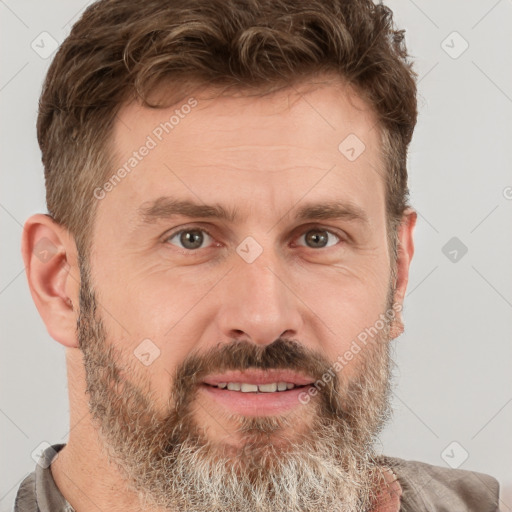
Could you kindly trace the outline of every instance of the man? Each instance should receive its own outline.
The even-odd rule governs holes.
[[[38,135],[44,162],[49,214],[31,216],[24,228],[23,253],[32,296],[51,336],[66,347],[72,424],[68,444],[48,447],[35,471],[19,486],[16,511],[288,511],[497,511],[498,483],[487,475],[376,455],[373,443],[389,416],[390,364],[389,343],[403,331],[402,310],[412,255],[416,213],[408,203],[406,155],[417,117],[415,80],[401,32],[395,30],[389,8],[366,1],[229,0],[150,1],[102,0],[89,7],[62,45],[49,70],[40,101]]]

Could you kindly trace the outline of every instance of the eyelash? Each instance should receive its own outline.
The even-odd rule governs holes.
[[[184,232],[193,231],[199,231],[207,234],[211,238],[215,241],[215,237],[206,229],[201,227],[191,226],[189,227],[182,228],[177,231],[171,233],[164,238],[164,242],[167,243],[172,239]],[[334,236],[339,240],[337,243],[330,246],[318,248],[321,249],[328,249],[340,242],[347,241],[343,237],[339,235],[330,229],[326,228],[322,226],[312,225],[305,230],[300,233],[299,238],[306,234],[310,231],[318,230],[319,231],[324,231]],[[191,254],[207,248],[189,249],[181,247],[175,246],[176,248]],[[305,248],[315,249],[307,246]]]

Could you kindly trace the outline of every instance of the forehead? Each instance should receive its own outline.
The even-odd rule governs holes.
[[[315,84],[307,83],[266,95],[259,95],[241,92],[234,95],[219,96],[219,92],[207,89],[182,98],[179,102],[167,108],[159,109],[147,108],[136,102],[125,105],[118,114],[114,132],[116,147],[122,150],[131,150],[140,143],[140,135],[150,135],[158,145],[174,144],[184,151],[192,149],[196,152],[211,149],[223,149],[215,145],[219,137],[236,142],[236,149],[264,144],[278,150],[276,142],[297,146],[298,137],[305,150],[327,151],[332,157],[332,150],[337,148],[341,136],[353,133],[371,146],[378,133],[376,116],[372,110],[351,87],[339,81],[331,81]],[[275,139],[276,131],[284,126],[288,129],[279,134],[279,141]]]
[[[207,204],[214,198],[218,203],[229,202],[234,207],[246,207],[254,212],[265,204],[263,215],[296,202],[307,195],[309,199],[332,200],[339,196],[371,207],[373,194],[383,198],[384,189],[379,127],[375,113],[354,91],[343,84],[331,82],[323,85],[296,87],[263,96],[250,95],[220,96],[207,90],[201,91],[168,108],[150,109],[134,103],[124,106],[119,112],[113,134],[117,165],[125,170],[100,208],[110,207],[131,216],[144,204],[161,196],[177,196]]]

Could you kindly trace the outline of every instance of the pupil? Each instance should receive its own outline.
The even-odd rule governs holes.
[[[199,248],[202,245],[203,237],[202,233],[199,231],[186,231],[181,234],[181,242],[184,247],[191,249]]]
[[[327,242],[327,237],[324,232],[317,230],[313,230],[308,232],[306,238],[308,242],[312,242],[312,245],[316,247],[322,247],[326,246]]]

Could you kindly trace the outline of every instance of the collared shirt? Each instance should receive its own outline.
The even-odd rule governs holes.
[[[386,470],[386,480],[389,486],[382,494],[380,504],[376,512],[499,512],[499,485],[496,479],[486,474],[464,470],[444,468],[423,463],[382,456],[378,460]],[[47,448],[43,453],[34,471],[25,478],[19,487],[16,498],[14,512],[75,512],[73,508],[66,500],[56,485],[51,472],[51,461],[66,444],[57,444]]]

